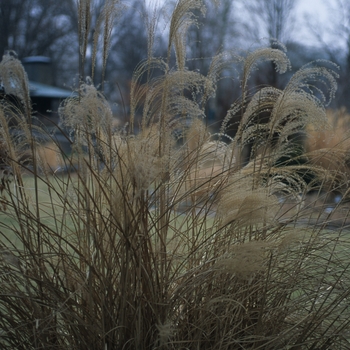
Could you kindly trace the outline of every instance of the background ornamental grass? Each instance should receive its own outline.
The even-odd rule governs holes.
[[[319,61],[308,64],[295,74],[283,90],[257,86],[252,94],[248,78],[261,61],[272,61],[281,74],[290,66],[284,47],[262,48],[244,55],[221,53],[214,57],[207,77],[187,69],[184,42],[189,25],[196,25],[196,13],[205,9],[200,0],[178,0],[169,22],[168,53],[166,58],[152,57],[153,32],[149,33],[149,57],[135,69],[132,86],[129,124],[119,129],[113,128],[112,113],[101,89],[96,88],[84,75],[89,25],[89,1],[78,1],[81,63],[81,82],[76,94],[62,104],[59,111],[62,124],[55,127],[69,132],[65,135],[71,144],[72,154],[63,156],[53,138],[45,153],[38,134],[49,138],[34,120],[29,98],[27,76],[14,54],[5,55],[0,65],[0,78],[6,92],[17,95],[17,104],[1,100],[0,111],[1,154],[2,160],[0,246],[0,348],[6,349],[345,349],[350,347],[350,295],[348,211],[346,207],[348,168],[327,166],[324,160],[327,151],[340,159],[349,148],[332,144],[312,148],[310,135],[330,127],[325,108],[334,95],[336,88],[337,69],[331,62]],[[241,99],[232,106],[223,122],[219,133],[213,134],[206,124],[204,109],[209,98],[215,94],[216,84],[224,68],[233,65],[240,67]],[[117,1],[107,1],[93,43],[102,39],[104,67],[107,62],[111,23],[118,15]],[[325,195],[337,190],[341,197],[330,211],[324,211]],[[47,153],[57,156],[59,166],[66,169],[66,174],[59,174],[47,164]],[[225,135],[238,114],[241,119],[235,139]],[[148,22],[148,29],[154,28],[157,15]],[[98,51],[92,50],[92,68]],[[337,215],[337,228],[332,216]]]

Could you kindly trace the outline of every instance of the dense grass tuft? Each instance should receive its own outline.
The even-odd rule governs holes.
[[[80,85],[75,96],[65,101],[59,111],[66,137],[72,148],[72,154],[62,157],[54,138],[45,149],[39,142],[38,134],[51,138],[32,121],[28,107],[28,83],[15,57],[5,56],[0,66],[0,77],[5,90],[9,79],[15,79],[10,92],[20,98],[17,106],[3,100],[0,106],[1,145],[6,145],[1,160],[13,176],[12,182],[3,176],[1,197],[3,206],[0,227],[0,346],[5,349],[342,349],[349,348],[349,298],[350,288],[348,252],[350,241],[347,225],[349,213],[342,200],[326,212],[322,195],[332,193],[335,183],[340,187],[344,186],[342,171],[332,170],[299,154],[301,147],[297,136],[308,131],[307,125],[322,128],[327,125],[325,107],[335,93],[337,72],[330,62],[314,62],[304,67],[292,77],[284,90],[268,87],[257,88],[253,97],[248,92],[249,77],[260,61],[272,60],[282,74],[290,64],[284,49],[260,49],[245,56],[220,54],[214,58],[208,76],[186,70],[184,43],[188,26],[196,22],[195,12],[203,9],[202,1],[179,0],[170,21],[169,48],[166,59],[150,57],[136,68],[132,83],[130,124],[119,130],[113,129],[112,112],[102,93],[87,78]],[[242,72],[242,98],[228,112],[219,134],[212,134],[203,117],[206,103],[213,94],[222,69],[229,64],[241,65]],[[89,2],[79,1],[82,74],[86,51]],[[112,0],[103,19],[107,26],[104,39],[108,47],[110,21],[116,17]],[[236,137],[232,140],[225,133],[237,114],[241,117]],[[61,176],[53,164],[48,165],[47,156],[53,152],[59,161],[57,166],[67,170]],[[108,55],[103,52],[103,65]]]

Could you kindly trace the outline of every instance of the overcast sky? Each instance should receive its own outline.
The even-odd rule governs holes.
[[[327,32],[326,28],[329,26],[330,17],[330,13],[329,9],[324,0],[299,0],[296,10],[296,18],[302,21],[302,26],[295,28],[296,34],[298,37],[298,41],[304,44],[312,44],[316,46],[315,37],[308,28],[308,24],[312,26],[313,22],[315,23],[313,26],[315,30],[322,32],[324,31],[324,39],[327,43],[330,39],[331,40],[330,36],[326,34]],[[335,1],[332,0],[328,0],[329,5]]]
[[[342,39],[331,34],[331,28],[340,23],[341,18],[335,18],[335,13],[330,10],[332,7],[335,8],[335,4],[338,0],[295,0],[297,4],[295,10],[295,21],[294,32],[293,30],[295,40],[303,44],[315,46],[323,46],[316,38],[312,32],[311,28],[319,33],[322,33],[325,43],[332,45],[336,43],[340,44]],[[150,4],[156,4],[161,5],[167,3],[167,0],[144,0]],[[346,2],[350,0],[342,0]]]

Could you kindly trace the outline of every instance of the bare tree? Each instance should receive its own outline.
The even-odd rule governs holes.
[[[252,35],[252,39],[259,39],[262,37],[266,37],[270,39],[274,39],[285,43],[290,39],[293,26],[293,11],[296,5],[297,1],[293,0],[246,0],[244,2],[245,8],[249,16],[249,21],[246,25]]]
[[[129,89],[133,73],[137,65],[143,60],[147,59],[148,51],[147,33],[145,19],[148,13],[144,1],[136,0],[131,0],[122,12],[115,22],[113,29],[113,35],[111,36],[109,57],[105,77],[105,93],[120,109],[118,114],[123,114],[127,113],[129,102],[128,98],[130,93]]]
[[[204,15],[198,13],[198,25],[191,26],[188,31],[188,36],[187,55],[189,59],[188,64],[189,68],[194,69],[199,69],[202,73],[206,73],[211,61],[212,57],[229,47],[230,42],[234,38],[235,30],[235,22],[232,11],[233,7],[235,1],[229,0],[223,0],[217,5],[211,1],[206,1],[206,10]]]
[[[143,1],[133,0],[130,7],[125,10],[122,16],[115,26],[115,34],[112,39],[110,56],[111,60],[111,65],[109,69],[111,75],[111,70],[118,70],[118,76],[130,79],[133,71],[139,62],[147,58],[147,34],[144,20],[144,16],[147,10]]]
[[[0,5],[0,55],[3,55],[6,50],[12,50],[16,52],[19,58],[35,55],[45,55],[51,57],[55,66],[59,66],[66,57],[67,51],[74,46],[74,38],[72,34],[74,28],[74,24],[71,19],[75,4],[72,0],[62,0],[58,1],[54,0],[1,0]]]
[[[258,43],[264,38],[268,40],[271,47],[276,48],[277,42],[287,45],[292,38],[292,33],[294,21],[293,16],[295,7],[298,0],[244,0],[241,2],[246,13],[246,20],[243,24],[244,32],[244,36],[251,41]],[[256,74],[257,79],[256,83],[261,84],[266,84],[281,88],[281,82],[279,74],[276,71],[273,63],[264,64],[263,74]]]
[[[206,76],[214,56],[222,52],[230,50],[237,41],[237,29],[234,8],[236,0],[224,0],[218,1],[206,0],[205,5],[206,9],[205,13],[195,12],[197,19],[197,25],[193,25],[188,29],[186,50],[187,60],[186,66],[191,70],[197,70]],[[219,79],[216,96],[210,99],[209,103],[206,108],[207,119],[210,124],[217,122],[223,118],[235,98],[233,90],[234,88],[232,80],[226,79]],[[222,75],[226,74],[222,71]]]
[[[340,68],[340,76],[338,82],[338,92],[333,104],[334,107],[339,107],[343,106],[350,110],[350,88],[349,84],[350,78],[350,2],[347,0],[335,0],[333,3],[325,2],[327,6],[328,12],[333,20],[326,23],[322,23],[317,19],[306,18],[310,30],[326,56],[326,58],[337,64]]]

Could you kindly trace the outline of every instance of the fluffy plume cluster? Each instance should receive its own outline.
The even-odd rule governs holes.
[[[17,96],[20,100],[25,106],[30,105],[29,88],[27,75],[21,63],[17,58],[17,56],[14,52],[10,51],[4,55],[0,64],[0,83],[3,87],[7,95],[12,95]]]
[[[329,173],[333,173],[335,176],[335,180],[326,182],[326,188],[332,187],[345,193],[350,179],[349,160],[350,139],[349,136],[349,116],[345,109],[341,109],[337,111],[327,110],[327,130],[320,130],[313,125],[307,125],[307,137],[305,140],[305,149],[312,164],[317,166]]]
[[[259,241],[252,240],[245,243],[235,245],[230,252],[225,254],[219,258],[216,262],[215,266],[218,270],[219,273],[229,273],[233,274],[241,279],[251,279],[258,273],[266,268],[265,264],[269,261],[267,257],[269,245],[267,242]]]
[[[86,133],[94,133],[99,128],[105,129],[111,125],[112,119],[112,113],[109,105],[103,95],[94,87],[89,78],[87,83],[81,84],[78,93],[80,95],[65,100],[59,111],[63,126],[76,131],[81,125]]]
[[[248,226],[258,226],[271,225],[276,217],[279,206],[277,197],[269,193],[268,189],[264,188],[252,188],[252,182],[246,179],[241,179],[238,181],[234,181],[228,185],[220,200],[220,204],[218,214],[222,219],[222,224],[224,228],[229,224],[235,228],[234,231],[238,233],[240,228]]]

